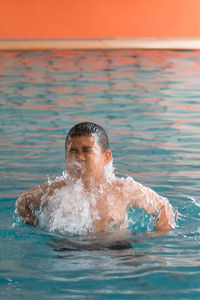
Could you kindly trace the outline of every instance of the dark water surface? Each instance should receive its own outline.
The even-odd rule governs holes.
[[[200,299],[200,198],[199,194],[200,130],[200,51],[160,51],[125,50],[121,51],[47,51],[25,52],[0,52],[0,213],[0,299],[96,299]],[[125,237],[105,235],[99,236],[92,236],[63,235],[20,224],[14,213],[16,199],[22,192],[55,176],[61,175],[65,165],[64,154],[64,136],[75,123],[87,120],[97,122],[107,130],[111,143],[114,159],[114,165],[119,176],[130,176],[168,198],[172,204],[179,212],[179,220],[175,229],[165,235],[155,235],[143,213],[137,214],[136,221],[131,224],[129,234]]]

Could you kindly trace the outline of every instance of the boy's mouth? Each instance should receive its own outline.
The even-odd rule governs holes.
[[[78,162],[74,162],[74,166],[76,170],[83,171],[85,168],[84,164],[82,164]]]

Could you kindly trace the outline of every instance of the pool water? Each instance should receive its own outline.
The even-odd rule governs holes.
[[[200,132],[200,51],[190,51],[127,50],[119,51],[57,51],[13,52],[0,52],[0,174],[1,178],[0,191],[0,247],[1,251],[0,266],[0,299],[6,299],[105,299],[200,299],[200,198],[199,194]],[[116,233],[93,235],[63,234],[21,224],[14,211],[17,197],[24,191],[51,178],[62,175],[65,166],[64,145],[65,134],[74,124],[86,120],[95,122],[105,127],[110,139],[117,176],[130,176],[169,199],[171,203],[180,213],[175,229],[164,235],[155,234],[150,217],[142,212],[135,212],[131,222],[128,234],[124,236]]]

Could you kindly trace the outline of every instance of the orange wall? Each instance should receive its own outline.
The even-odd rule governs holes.
[[[3,39],[54,39],[83,38],[126,38],[149,37],[200,37],[200,0],[1,0],[0,11],[0,38]]]

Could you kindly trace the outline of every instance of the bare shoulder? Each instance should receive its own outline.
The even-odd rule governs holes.
[[[135,182],[133,178],[132,177],[128,177],[124,178],[124,177],[119,178],[121,177],[116,177],[114,183],[115,187],[123,190],[124,192],[127,191],[127,194],[130,190],[132,191],[135,185]]]
[[[56,189],[59,189],[66,185],[68,185],[67,184],[66,180],[62,180],[57,180],[50,182],[46,182],[42,184],[32,188],[24,192],[18,199],[18,201],[22,201],[24,199],[32,201],[36,203],[41,201],[42,196],[45,195],[49,196],[49,195],[53,194]]]
[[[16,206],[18,214],[23,222],[30,225],[36,226],[38,223],[37,215],[36,213],[40,208],[42,202],[42,205],[46,205],[48,201],[48,196],[52,195],[57,189],[61,189],[63,187],[67,185],[67,184],[66,180],[62,179],[60,180],[56,180],[49,183],[49,182],[44,183],[26,191],[17,199]]]
[[[134,180],[130,177],[125,178],[123,177],[116,177],[112,183],[112,188],[115,192],[116,195],[117,193],[121,200],[122,199],[127,202],[132,197],[134,189]]]

